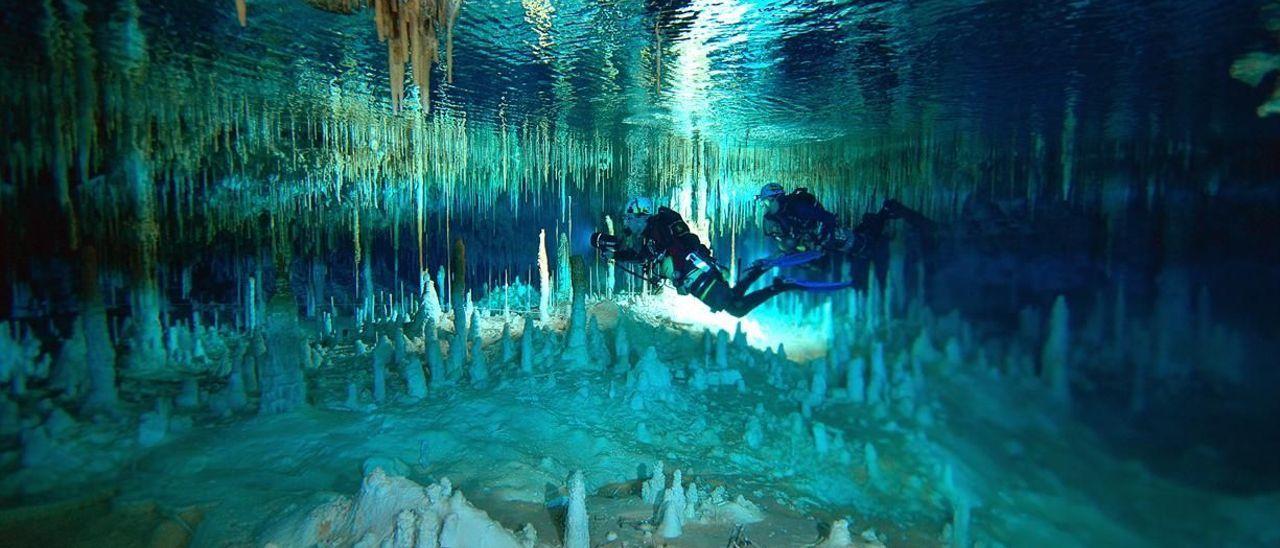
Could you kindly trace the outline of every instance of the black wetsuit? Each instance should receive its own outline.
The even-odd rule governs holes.
[[[775,198],[778,203],[777,211],[765,214],[765,234],[778,241],[787,253],[822,248],[827,246],[840,223],[836,216],[822,207],[814,195],[803,188],[798,188],[791,193]]]
[[[880,211],[866,213],[858,224],[850,230],[843,227],[837,217],[822,206],[813,195],[803,188],[799,188],[789,194],[775,198],[778,202],[777,211],[764,214],[764,232],[768,236],[775,239],[784,253],[790,253],[812,250],[822,250],[828,253],[856,257],[872,254],[871,248],[883,243],[882,238],[886,223],[893,219],[903,219],[927,236],[932,235],[933,223],[918,212],[904,206],[895,200],[886,200]]]
[[[723,310],[734,316],[742,317],[769,298],[796,287],[786,283],[778,283],[751,293],[745,291],[768,269],[762,268],[748,270],[734,287],[729,287],[722,269],[713,259],[711,252],[689,228],[681,216],[675,211],[661,206],[656,213],[648,219],[638,238],[637,247],[633,249],[618,249],[613,255],[615,261],[651,264],[656,264],[669,258],[672,265],[672,273],[664,273],[681,293],[691,294],[708,305],[714,311]]]

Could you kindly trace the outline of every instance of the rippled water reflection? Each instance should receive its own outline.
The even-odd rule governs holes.
[[[1260,2],[1163,1],[978,1],[842,2],[823,0],[696,0],[635,2],[618,0],[465,0],[456,28],[454,82],[433,88],[433,104],[485,121],[537,117],[590,129],[653,125],[681,130],[799,140],[828,138],[867,129],[904,128],[958,121],[968,124],[1026,123],[1061,115],[1065,107],[1107,110],[1115,130],[1153,118],[1189,116],[1180,105],[1222,100],[1219,89],[1232,58],[1269,41],[1259,19]],[[301,0],[262,0],[252,3],[249,28],[240,29],[230,3],[163,0],[142,6],[157,54],[198,63],[212,62],[249,84],[282,71],[291,78],[331,83],[345,93],[367,93],[369,97],[388,104],[386,48],[377,42],[369,12],[341,15],[314,10]]]

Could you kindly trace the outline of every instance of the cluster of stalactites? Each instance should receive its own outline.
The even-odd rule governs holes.
[[[452,81],[452,33],[453,25],[462,0],[374,0],[375,19],[379,40],[387,43],[393,109],[398,112],[403,106],[406,63],[411,63],[413,82],[418,86],[421,105],[424,113],[429,111],[430,72],[432,64],[439,61],[439,42],[438,35],[442,29],[445,34],[446,79]]]

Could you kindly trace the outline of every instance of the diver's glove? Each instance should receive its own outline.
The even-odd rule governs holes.
[[[621,241],[618,237],[601,232],[596,232],[592,234],[590,242],[593,247],[599,250],[607,256],[612,256],[619,249]]]

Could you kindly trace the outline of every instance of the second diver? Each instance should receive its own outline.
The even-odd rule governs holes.
[[[678,213],[666,207],[655,207],[652,199],[640,197],[629,200],[623,213],[623,233],[620,237],[598,232],[592,234],[591,245],[618,262],[641,265],[644,273],[638,275],[652,281],[669,280],[680,294],[689,294],[699,299],[713,311],[724,311],[739,318],[774,296],[801,286],[782,279],[775,279],[771,285],[748,293],[751,285],[770,269],[764,263],[749,268],[732,287],[728,282],[723,269],[715,260],[710,250],[689,227]]]

